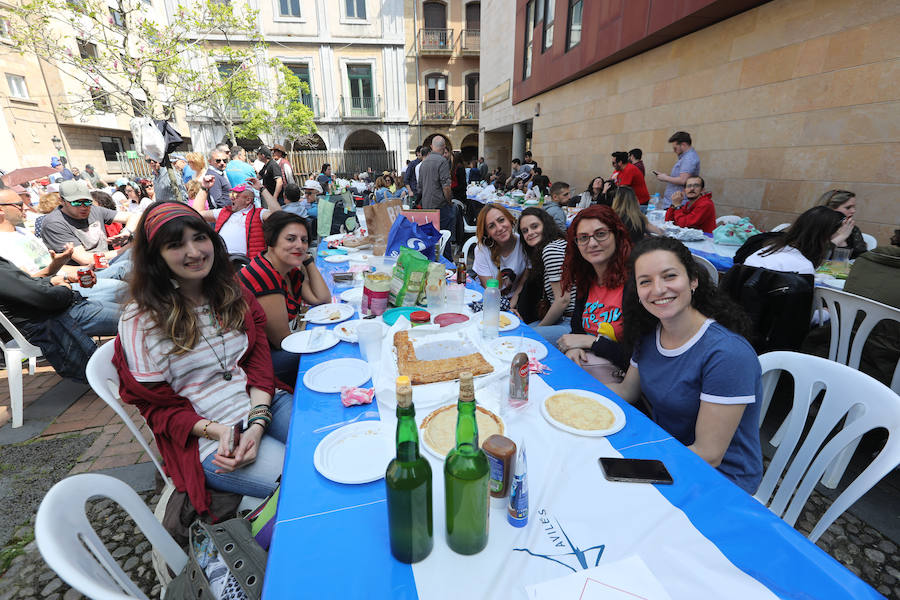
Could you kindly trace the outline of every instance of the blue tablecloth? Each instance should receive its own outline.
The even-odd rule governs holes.
[[[314,393],[303,386],[302,377],[314,364],[341,357],[359,357],[358,345],[341,342],[329,350],[301,357],[276,525],[267,570],[263,597],[269,600],[288,598],[418,598],[412,567],[394,560],[389,551],[383,480],[356,486],[333,483],[317,473],[311,456],[325,434],[312,434],[314,428],[356,417],[366,407],[343,407],[333,394]],[[620,401],[627,418],[625,429],[607,438],[625,457],[662,459],[673,476],[675,485],[657,486],[663,496],[687,515],[694,527],[714,543],[732,563],[782,598],[877,598],[878,593],[725,478],[631,406]],[[610,391],[552,347],[543,362],[553,370],[543,378],[553,387],[586,389],[612,396]],[[527,336],[537,338],[533,331],[524,325]],[[323,272],[334,266],[324,262]]]

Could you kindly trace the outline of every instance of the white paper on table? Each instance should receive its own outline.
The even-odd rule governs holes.
[[[634,555],[627,558],[530,586],[526,586],[526,592],[530,600],[672,600],[660,583],[640,557]]]

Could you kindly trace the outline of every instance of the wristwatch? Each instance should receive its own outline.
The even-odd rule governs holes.
[[[315,260],[313,256],[309,256],[302,262],[303,266],[307,266]]]

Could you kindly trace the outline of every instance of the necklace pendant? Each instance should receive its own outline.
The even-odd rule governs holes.
[[[232,380],[232,376],[233,377],[231,372],[224,372],[223,374],[223,378],[225,381],[229,381]]]

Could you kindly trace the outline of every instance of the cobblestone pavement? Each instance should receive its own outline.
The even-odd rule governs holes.
[[[817,544],[889,599],[900,600],[900,557],[897,546],[881,534],[849,513],[845,513],[823,535]],[[93,502],[89,510],[89,519],[109,550],[133,581],[152,598],[158,598],[160,589],[151,564],[151,553],[149,544],[128,516],[109,500]],[[25,546],[24,553],[13,560],[11,565],[0,581],[0,600],[75,600],[84,597],[63,582],[44,564],[34,541]],[[806,535],[811,531],[812,525],[827,508],[829,501],[815,493],[798,522],[798,529]],[[160,497],[152,491],[140,495],[152,508]],[[20,538],[28,535],[34,523],[21,527],[17,534]]]

